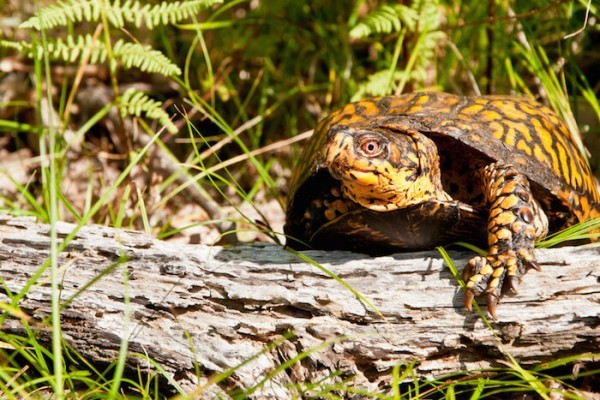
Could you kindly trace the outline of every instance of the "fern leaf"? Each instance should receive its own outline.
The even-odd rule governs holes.
[[[417,20],[417,12],[406,6],[399,4],[394,6],[384,5],[370,13],[350,31],[350,35],[354,38],[364,38],[376,33],[382,33],[387,34],[400,31],[404,24],[409,30],[413,30]]]
[[[433,31],[439,29],[440,25],[440,19],[438,10],[439,4],[439,0],[429,0],[427,1],[415,0],[412,5],[412,9],[418,16],[418,20],[419,26],[418,30],[422,32],[426,32]]]
[[[133,15],[128,15],[127,21],[134,22],[134,24],[139,27],[143,21],[150,30],[155,26],[162,25],[173,24],[197,14],[201,10],[222,2],[222,0],[195,0],[197,1],[175,2],[163,2],[153,6],[146,4],[140,8],[140,3],[136,1],[132,8],[134,11]],[[134,3],[131,0],[129,2]]]
[[[81,55],[84,49],[90,49],[92,56],[95,60],[100,59],[103,61],[106,57],[106,51],[103,43],[98,41],[93,40],[92,35],[86,35],[74,37],[69,35],[65,40],[60,38],[55,40],[49,39],[47,45],[47,52],[50,59],[57,59],[69,62],[75,62]],[[42,46],[38,44],[23,41],[19,42],[12,42],[2,41],[0,44],[4,47],[9,47],[30,58],[41,59],[44,54],[44,50]]]
[[[119,28],[128,23],[133,23],[139,28],[143,23],[150,29],[158,25],[173,24],[197,14],[201,10],[222,2],[224,0],[197,0],[169,2],[165,1],[155,5],[144,4],[136,0],[126,0],[123,4],[120,0],[116,0],[112,2],[106,1],[104,5],[107,14],[107,18],[112,25]],[[59,0],[56,4],[45,7],[28,20],[21,24],[21,28],[47,29],[72,23],[84,21],[91,22],[99,22],[102,8],[101,2],[106,0],[73,0],[63,1]]]
[[[366,96],[372,96],[376,97],[388,95],[392,93],[395,87],[395,83],[401,78],[405,71],[391,71],[387,70],[378,71],[368,76],[367,82],[361,83],[352,99],[353,101],[358,100]]]
[[[179,67],[171,62],[172,61],[161,52],[153,49],[147,45],[142,45],[138,43],[125,42],[120,40],[114,44],[113,53],[116,59],[120,59],[123,64],[126,68],[136,67],[145,72],[156,73],[160,73],[164,75],[171,76],[180,75],[181,71]]]
[[[101,10],[100,1],[82,0],[72,0],[65,2],[58,0],[57,4],[53,4],[43,8],[32,17],[21,24],[20,28],[33,28],[37,30],[46,29],[61,25],[62,26],[66,25],[70,22],[80,22],[84,20],[92,22],[97,22],[100,18],[100,12]]]
[[[439,4],[439,0],[415,0],[412,6],[415,11],[418,12],[418,28],[421,38],[418,51],[420,56],[416,59],[415,70],[420,70],[426,67],[427,63],[431,62],[436,56],[439,45],[447,37],[444,32],[439,30],[441,24],[438,10]]]
[[[16,42],[4,40],[0,40],[0,47],[8,48],[13,49],[20,53],[23,53],[23,42]]]
[[[162,103],[156,100],[151,99],[144,93],[134,88],[130,88],[125,91],[121,97],[119,108],[122,117],[132,116],[141,117],[143,112],[147,118],[156,120],[165,127],[169,132],[174,134],[179,131],[170,118],[167,112],[161,108]]]
[[[150,47],[136,43],[126,42],[120,39],[115,44],[113,48],[113,55],[116,60],[121,62],[125,68],[139,68],[142,72],[159,73],[168,76],[173,76],[182,74],[180,68],[161,52]],[[95,40],[89,35],[69,36],[65,39],[48,40],[47,49],[50,58],[73,63],[79,60],[85,50],[90,50],[90,64],[96,64],[106,61],[108,52],[103,41]],[[33,43],[1,41],[0,45],[12,48],[30,58],[42,59],[44,50],[41,45]]]

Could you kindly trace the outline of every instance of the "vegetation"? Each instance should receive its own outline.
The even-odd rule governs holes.
[[[599,154],[600,109],[597,42],[599,9],[593,2],[571,0],[515,2],[495,1],[416,0],[403,2],[374,0],[304,2],[300,1],[220,0],[160,1],[69,0],[25,2],[1,0],[0,23],[0,153],[0,208],[16,215],[32,215],[54,227],[56,220],[67,220],[82,226],[90,222],[144,230],[163,239],[187,239],[200,235],[204,243],[232,241],[234,232],[242,239],[280,241],[286,185],[299,145],[293,142],[331,110],[360,97],[433,89],[465,94],[496,93],[524,93],[554,107],[576,135],[582,131],[594,157]],[[23,320],[23,336],[0,334],[0,397],[24,398],[53,393],[57,396],[122,398],[124,387],[137,392],[141,398],[160,398],[156,377],[123,378],[125,342],[121,358],[103,372],[85,362],[61,339],[57,232],[52,228],[52,256],[39,271],[51,270],[53,349],[41,348],[27,316],[18,306],[23,293],[11,293],[0,277],[8,302],[0,302],[0,323],[10,316]],[[566,376],[547,377],[547,365],[528,372],[514,364],[505,371],[486,372],[470,380],[452,379],[441,382],[415,382],[409,387],[395,385],[392,394],[363,394],[381,398],[465,396],[465,391],[475,398],[515,392],[535,392],[542,397],[549,397],[548,380],[566,381]],[[334,398],[340,390],[353,393],[350,387],[306,386],[306,394]],[[409,367],[395,370],[395,383],[411,375]],[[82,368],[67,369],[66,359]],[[577,360],[557,360],[554,367]]]

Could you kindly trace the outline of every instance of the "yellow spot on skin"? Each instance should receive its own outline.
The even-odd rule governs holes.
[[[512,232],[508,229],[500,229],[496,234],[497,238],[500,240],[509,240],[512,236]]]
[[[546,153],[550,155],[552,162],[551,167],[555,172],[559,173],[560,169],[558,165],[558,158],[555,151],[554,152],[553,144],[556,138],[547,131],[543,126],[537,119],[533,119],[532,123]]]
[[[516,265],[509,265],[507,268],[507,275],[510,276],[518,276],[518,266]]]
[[[509,225],[513,223],[516,219],[516,217],[512,212],[506,211],[499,215],[498,217],[494,218],[494,223],[497,225]]]
[[[590,209],[590,207],[589,200],[584,196],[583,195],[580,199],[580,208],[584,210],[586,210]]]
[[[532,142],[533,138],[531,134],[530,128],[524,123],[514,123],[512,124],[514,128],[517,132],[518,132],[522,139],[526,141],[527,142]]]
[[[584,174],[583,176],[581,171],[586,171],[588,168],[587,164],[583,163],[580,159],[574,160],[576,159],[571,158],[571,172],[574,177],[579,179],[582,181],[581,186],[577,186],[579,189],[582,186],[589,190],[596,187],[596,180],[592,174]],[[593,197],[597,203],[600,203],[600,199],[597,195]],[[574,162],[578,160],[578,163]]]
[[[503,212],[504,211],[500,208],[495,208],[491,210],[490,215],[489,214],[490,219],[495,219],[499,214]]]
[[[406,113],[410,108],[411,103],[410,103],[415,96],[414,95],[407,95],[407,98],[400,100],[396,97],[392,97],[390,102],[389,109],[387,114],[392,115]],[[423,107],[418,107],[421,109]]]
[[[359,104],[363,107],[362,111],[364,115],[369,116],[375,116],[380,114],[381,110],[378,108],[376,103],[368,101],[364,101],[366,102],[362,102]]]
[[[529,119],[532,116],[540,115],[540,113],[538,109],[536,108],[530,107],[532,106],[524,102],[521,102],[520,107],[527,115]]]
[[[539,145],[535,144],[533,150],[533,154],[536,159],[545,164],[548,165],[549,161],[547,157],[545,152],[541,149]]]
[[[504,185],[503,189],[506,193],[510,193],[514,192],[516,188],[519,184],[519,182],[515,181],[510,181]]]
[[[490,282],[486,291],[487,292],[494,292],[497,287],[498,287],[499,283],[499,279],[497,278],[493,278]]]
[[[497,181],[493,181],[490,188],[490,194],[487,198],[491,199],[500,195],[501,193],[501,186],[503,185],[503,181],[501,180],[495,180]]]
[[[562,125],[563,127],[564,125],[555,115],[551,114],[549,114],[545,116],[551,124],[556,126],[558,127]],[[567,132],[566,129],[559,129],[563,134]]]
[[[472,105],[465,108],[461,111],[461,114],[468,115],[470,116],[480,114],[484,108],[484,106],[483,105],[475,104],[476,105]]]
[[[532,154],[532,150],[530,146],[522,139],[520,139],[517,143],[516,148],[521,151],[522,151],[528,155],[529,156],[533,155]]]
[[[518,221],[511,226],[512,233],[521,233],[523,230],[524,232],[524,224]]]
[[[502,110],[502,113],[508,118],[514,120],[525,120],[529,117],[525,113],[515,108],[515,103],[511,101],[490,101],[490,105]]]
[[[493,271],[493,270],[492,266],[488,263],[486,262],[484,266],[482,268],[480,272],[480,274],[485,276],[486,275],[490,275]]]
[[[573,170],[570,170],[571,162],[567,157],[567,155],[564,147],[562,143],[557,143],[556,142],[555,147],[557,150],[559,161],[562,167],[562,168],[565,172],[565,179],[567,183],[571,184],[571,177],[569,172]]]
[[[447,97],[445,103],[451,106],[452,106],[458,103],[459,102],[459,98],[455,96],[450,96],[452,97]]]
[[[512,147],[515,147],[516,141],[516,133],[513,127],[509,125],[506,132],[504,139],[505,143]],[[494,130],[494,134],[496,135],[496,133]],[[499,138],[501,137],[497,136],[495,136]],[[499,123],[494,122],[497,124]]]
[[[487,121],[500,120],[504,118],[501,114],[495,111],[491,110],[485,110],[481,112],[481,116],[484,121]]]
[[[354,170],[352,174],[360,184],[364,185],[373,186],[378,184],[379,180],[375,174],[371,172],[365,172]]]
[[[498,238],[494,235],[488,235],[488,245],[491,246],[495,245],[498,241]]]
[[[495,137],[500,139],[504,134],[504,126],[498,122],[494,122],[496,121],[490,123],[490,127],[492,131],[492,133]],[[510,145],[508,142],[506,143]]]
[[[518,197],[513,195],[510,195],[503,199],[500,205],[501,208],[507,210],[513,208],[519,201]]]
[[[428,102],[430,98],[430,97],[426,95],[423,95],[419,97],[415,103],[417,105],[422,105]]]

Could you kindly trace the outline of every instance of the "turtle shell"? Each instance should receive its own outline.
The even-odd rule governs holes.
[[[470,203],[462,192],[477,190],[463,178],[459,187],[453,187],[451,175],[463,175],[475,159],[477,163],[498,162],[514,166],[529,179],[534,195],[550,219],[551,231],[600,215],[600,197],[597,184],[585,159],[564,123],[548,108],[528,98],[505,96],[464,97],[443,93],[414,93],[351,103],[321,121],[301,154],[290,183],[285,230],[291,247],[338,248],[374,253],[387,252],[397,249],[421,249],[458,240],[486,243],[487,210]],[[366,209],[348,199],[340,197],[339,182],[329,175],[322,156],[329,131],[341,126],[398,131],[410,129],[429,137],[435,142],[440,159],[442,176],[446,177],[448,191],[455,201],[424,201],[414,206],[392,211],[379,212]]]

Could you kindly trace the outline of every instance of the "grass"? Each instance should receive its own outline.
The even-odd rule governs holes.
[[[163,238],[182,235],[200,225],[219,227],[221,237],[239,229],[231,222],[240,221],[274,241],[280,240],[264,210],[265,198],[284,206],[285,183],[298,147],[291,148],[287,139],[312,128],[321,116],[358,96],[434,88],[461,93],[476,93],[493,86],[497,92],[529,93],[550,105],[577,131],[577,115],[569,100],[580,95],[592,110],[597,121],[600,116],[596,79],[589,61],[599,62],[593,46],[592,27],[568,39],[563,38],[581,27],[586,12],[597,19],[598,8],[585,2],[534,2],[512,6],[497,2],[492,25],[487,4],[480,2],[418,1],[377,14],[366,1],[309,3],[288,1],[255,4],[242,0],[233,0],[195,12],[190,18],[158,24],[145,31],[132,24],[112,26],[106,9],[99,10],[102,25],[69,23],[47,30],[19,30],[0,24],[5,45],[24,39],[41,47],[42,57],[31,61],[32,100],[17,98],[1,103],[0,126],[12,149],[34,149],[37,159],[27,182],[17,182],[9,173],[1,172],[14,184],[16,194],[0,197],[1,208],[16,215],[33,215],[52,226],[50,256],[21,291],[13,293],[4,277],[0,279],[7,300],[0,303],[0,323],[9,318],[20,320],[24,333],[17,335],[0,333],[0,397],[20,399],[51,395],[55,398],[160,398],[159,379],[170,379],[157,363],[154,375],[142,371],[134,378],[124,373],[128,342],[124,341],[116,361],[102,371],[91,365],[61,339],[60,314],[72,299],[61,299],[59,255],[81,227],[91,222],[138,229]],[[343,393],[386,399],[415,398],[480,398],[525,393],[549,397],[548,381],[560,381],[568,388],[569,376],[553,372],[589,358],[585,354],[524,370],[512,359],[506,369],[464,372],[430,382],[417,379],[413,363],[392,368],[390,392],[368,393],[333,376],[296,385],[300,395],[337,399]],[[108,46],[104,61],[95,61],[91,47],[73,62],[53,58],[50,43],[54,37],[71,35],[79,25],[87,25],[91,40]],[[119,38],[149,44],[182,70],[180,75],[162,65],[151,75],[140,62],[124,62],[113,47]],[[20,307],[21,301],[49,268],[52,316],[40,326]],[[81,91],[96,78],[115,95],[79,121],[77,112],[82,112]],[[589,237],[599,226],[598,219],[545,238],[538,246],[545,247]],[[183,226],[170,215],[185,207],[185,195],[198,200],[209,215]],[[9,16],[22,21],[51,1],[30,8],[5,0],[0,22],[8,24]],[[162,73],[163,84],[149,83],[155,101],[136,92],[131,103],[121,102],[124,86],[147,83]],[[229,394],[241,399],[266,384],[273,375],[310,355],[308,351],[285,363],[245,392]],[[152,156],[160,151],[171,167],[158,183],[152,182]],[[68,174],[74,156],[88,158],[90,167],[78,181]],[[58,220],[73,220],[78,228],[59,243],[55,227]],[[51,349],[39,344],[36,333],[43,327],[52,333]],[[207,385],[217,385],[235,372],[235,368],[210,378]],[[193,398],[209,388],[203,387],[191,395],[179,388],[179,398]],[[80,198],[67,189],[76,183],[84,183]],[[0,57],[11,62],[11,46],[0,48]],[[88,76],[97,65],[109,75]],[[62,66],[73,67],[75,74],[60,76]],[[161,127],[178,127],[179,138]],[[282,343],[277,340],[264,348],[267,352]],[[373,311],[377,307],[356,292]],[[145,176],[141,187],[133,181],[140,176]],[[28,67],[28,62],[14,63],[15,68]],[[250,205],[259,222],[242,205]],[[340,290],[355,290],[341,281]],[[597,135],[598,128],[591,127],[587,135]],[[106,180],[100,169],[115,176]],[[124,294],[128,278],[123,268]],[[233,214],[223,214],[226,206],[234,210]],[[437,16],[443,9],[445,24]],[[310,351],[332,344],[326,342]]]

